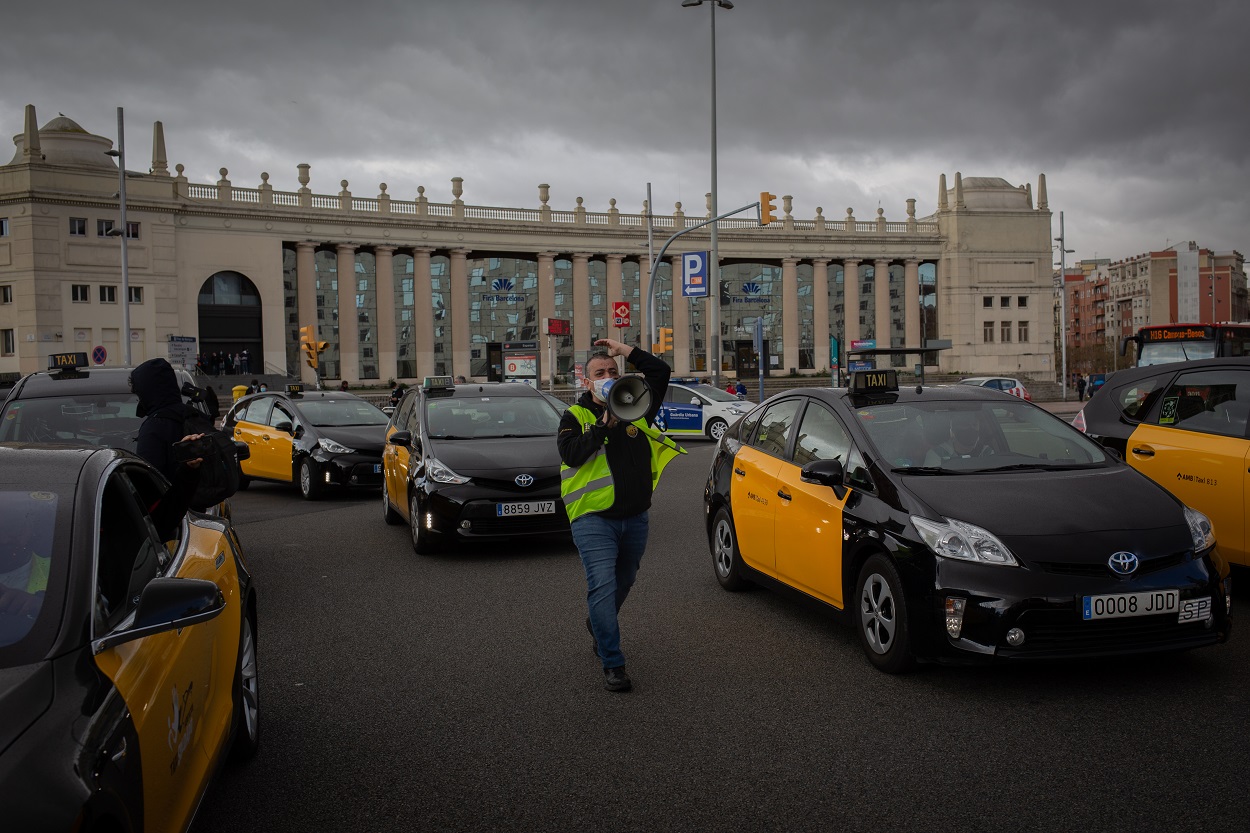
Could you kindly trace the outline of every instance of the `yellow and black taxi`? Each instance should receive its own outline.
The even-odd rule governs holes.
[[[950,661],[1080,657],[1184,649],[1220,642],[1230,633],[1230,567],[1217,552],[1210,522],[1061,420],[1030,403],[977,387],[959,386],[899,389],[895,370],[854,372],[849,388],[797,389],[771,397],[732,426],[718,444],[705,491],[706,525],[717,579],[732,591],[754,582],[787,585],[843,613],[855,628],[867,658],[884,672],[901,672],[917,658]]]
[[[1187,505],[1205,513],[1212,522],[1222,556],[1234,564],[1250,566],[1250,532],[1245,521],[1250,505],[1250,476],[1247,472],[1250,449],[1250,359],[1231,357],[1146,366],[1119,371],[1112,375],[1074,420],[1072,424],[1121,456],[1130,466],[1161,485]]]
[[[258,749],[260,735],[257,663],[257,594],[234,533],[228,521],[196,513],[172,514],[173,540],[161,541],[160,503],[170,486],[155,469],[134,455],[114,449],[0,443],[0,712],[0,824],[6,831],[65,830],[127,833],[186,830],[215,771],[228,758],[251,758]]]
[[[555,440],[561,414],[540,391],[518,382],[453,384],[451,377],[427,377],[420,386],[408,390],[387,427],[387,442],[384,454],[383,515],[388,524],[408,523],[415,552],[426,555],[462,541],[569,532],[569,523],[560,494],[560,459]]]
[[[283,391],[268,391],[245,396],[235,403],[227,413],[223,427],[238,441],[246,443],[250,450],[249,459],[241,463],[242,489],[253,479],[297,484],[304,499],[316,500],[329,488],[367,487],[376,488],[382,481],[381,457],[388,418],[378,407],[348,392],[307,390],[301,385],[291,384]]]

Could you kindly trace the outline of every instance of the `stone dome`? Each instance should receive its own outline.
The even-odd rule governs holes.
[[[1028,195],[1022,187],[1012,185],[1001,177],[962,177],[962,188],[965,207],[974,210],[1030,210]],[[955,206],[955,191],[952,186],[947,192],[949,205]]]
[[[92,134],[67,116],[59,115],[39,129],[39,144],[44,164],[69,167],[108,170],[115,173],[117,169],[114,159],[105,153],[113,147],[112,139]],[[24,134],[20,133],[12,137],[17,150],[9,165],[21,164],[24,147]]]

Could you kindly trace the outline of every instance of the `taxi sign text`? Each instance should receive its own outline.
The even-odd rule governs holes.
[[[880,370],[870,370],[858,371],[853,374],[852,388],[854,392],[861,393],[883,391],[898,391],[897,376],[897,371],[893,369],[882,369]]]
[[[86,352],[74,352],[70,353],[58,353],[50,354],[48,358],[48,365],[49,369],[86,367],[88,364],[88,357]]]

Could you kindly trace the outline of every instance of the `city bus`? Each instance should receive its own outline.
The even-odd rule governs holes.
[[[1222,357],[1250,356],[1250,323],[1230,324],[1173,324],[1144,326],[1134,335],[1125,337],[1121,344],[1120,355],[1126,355],[1129,344],[1136,343],[1136,366],[1147,366],[1173,362]]]

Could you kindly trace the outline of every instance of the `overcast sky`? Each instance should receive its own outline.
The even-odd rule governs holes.
[[[41,125],[63,112],[94,134],[116,137],[116,106],[125,107],[128,168],[147,170],[153,120],[163,120],[170,167],[181,162],[192,181],[215,182],[223,166],[235,185],[255,187],[264,170],[277,190],[298,189],[296,163],[311,163],[314,193],[336,194],[343,178],[356,196],[377,196],[380,181],[396,199],[414,199],[419,184],[435,202],[450,202],[450,178],[461,175],[467,204],[536,207],[538,183],[550,183],[552,208],[572,210],[579,195],[589,210],[640,210],[650,180],[658,213],[681,201],[687,214],[703,214],[710,183],[710,7],[682,8],[680,0],[267,0],[199,2],[123,0],[113,4],[72,1],[9,4],[0,38],[0,128],[20,134],[24,104],[35,104]],[[795,217],[856,215],[901,220],[911,196],[921,217],[936,210],[938,174],[1001,177],[1016,185],[1047,175],[1054,235],[1064,210],[1071,258],[1125,257],[1190,239],[1219,250],[1250,250],[1248,67],[1243,53],[1250,8],[1246,0],[874,0],[736,0],[733,11],[717,10],[719,204],[722,210],[753,202],[761,190],[793,195]]]

